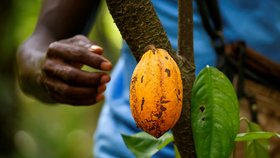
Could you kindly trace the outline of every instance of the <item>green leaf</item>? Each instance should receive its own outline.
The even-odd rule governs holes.
[[[234,141],[238,131],[239,131],[239,109],[237,97],[233,87],[231,83],[224,74],[217,69],[212,67],[206,66],[199,74],[194,84],[192,92],[191,109],[191,115],[192,127],[194,138],[196,152],[198,158],[228,158],[230,155],[234,147]]]
[[[166,146],[168,144],[174,140],[173,137],[174,136],[170,133],[165,133],[164,135],[157,139],[150,135],[145,132],[140,132],[132,136],[122,134],[122,137],[126,145],[134,155],[138,158],[148,158],[150,157]]]
[[[269,158],[269,154],[268,150],[269,146],[269,142],[268,142],[267,138],[265,139],[257,139],[246,142],[245,157],[248,158]],[[257,132],[260,136],[260,132],[262,131],[261,127],[257,124],[248,121],[248,132],[255,132],[255,136],[258,134],[256,134]],[[263,131],[263,136],[268,136],[269,134],[269,132],[266,133],[266,135]]]
[[[176,145],[174,144],[175,158],[181,158],[179,151]]]
[[[269,139],[274,136],[278,137],[279,138],[280,138],[280,134],[273,132],[265,132],[262,131],[258,132],[251,132],[243,133],[239,133],[235,139],[235,141],[250,141],[260,139]]]
[[[248,123],[248,130],[249,132],[253,132],[262,131],[261,127],[257,124],[249,121],[247,121]]]

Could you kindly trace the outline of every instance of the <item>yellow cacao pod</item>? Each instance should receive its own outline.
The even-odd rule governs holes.
[[[130,106],[132,113],[134,119],[138,128],[140,128],[146,132],[157,138],[161,136],[175,125],[179,118],[181,113],[182,107],[182,83],[180,71],[176,63],[166,50],[162,49],[151,49],[144,54],[134,70],[131,80],[130,89]]]

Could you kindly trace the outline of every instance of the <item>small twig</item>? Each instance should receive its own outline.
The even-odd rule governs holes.
[[[192,0],[178,0],[178,12],[179,17],[178,24],[178,49],[179,55],[184,57],[188,59],[192,64],[194,60],[193,47],[193,17]]]

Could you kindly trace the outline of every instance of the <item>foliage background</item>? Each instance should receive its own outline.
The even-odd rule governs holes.
[[[79,158],[92,158],[93,136],[102,103],[94,106],[86,107],[75,107],[64,105],[46,105],[37,101],[31,97],[25,96],[19,89],[15,77],[15,56],[17,47],[27,38],[31,35],[36,23],[40,8],[41,0],[5,0],[0,2],[0,19],[2,24],[0,27],[0,55],[0,127],[0,158]],[[89,36],[94,41],[103,47],[105,51],[105,56],[109,58],[114,64],[117,60],[121,44],[121,37],[111,17],[108,12],[105,2],[103,1],[98,14],[94,27]]]

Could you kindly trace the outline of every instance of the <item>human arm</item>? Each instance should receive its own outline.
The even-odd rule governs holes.
[[[18,77],[21,88],[25,93],[31,95],[44,102],[53,103],[57,102],[75,105],[91,105],[102,99],[105,88],[105,84],[110,80],[110,76],[105,73],[86,72],[81,70],[81,66],[86,65],[102,70],[111,70],[112,64],[102,56],[103,49],[99,47],[90,41],[84,36],[80,35],[76,36],[75,35],[83,33],[86,25],[87,25],[91,15],[97,8],[98,2],[91,0],[82,0],[78,1],[72,0],[44,0],[36,28],[31,36],[19,49],[17,55]]]

